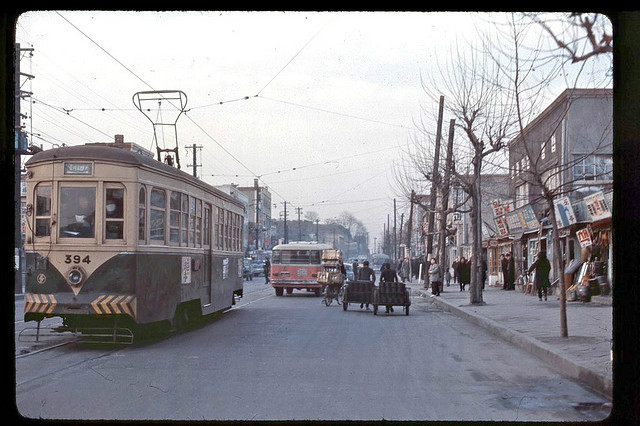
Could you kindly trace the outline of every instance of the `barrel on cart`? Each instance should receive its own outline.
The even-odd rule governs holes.
[[[343,298],[342,296],[343,310],[346,311],[350,303],[364,304],[368,304],[372,303],[374,286],[372,282],[367,280],[350,280],[345,282],[343,289]]]
[[[411,303],[410,294],[410,289],[406,288],[405,283],[399,282],[380,282],[379,286],[373,290],[373,309],[374,315],[377,315],[378,307],[379,305],[401,306],[405,309],[405,314],[409,316],[409,307]]]

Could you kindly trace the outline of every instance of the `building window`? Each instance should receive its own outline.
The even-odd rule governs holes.
[[[546,141],[541,143],[541,151],[540,156],[541,154],[541,160],[545,160],[546,156]]]
[[[611,156],[607,155],[591,155],[587,156],[581,155],[574,155],[573,177],[575,180],[592,181],[609,181],[613,180],[613,161]]]
[[[516,208],[520,208],[528,203],[528,197],[529,195],[528,184],[526,183],[523,184],[516,187]]]
[[[555,153],[557,148],[557,142],[555,133],[551,136],[550,141],[550,149],[551,153]]]

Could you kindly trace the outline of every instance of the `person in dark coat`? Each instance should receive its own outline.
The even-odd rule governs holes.
[[[503,277],[503,290],[508,290],[509,274],[509,270],[508,272],[509,265],[509,261],[505,256],[504,254],[501,254],[500,261]]]
[[[460,282],[459,279],[459,259],[457,256],[451,266],[453,270],[453,276],[454,284]]]
[[[550,286],[549,275],[551,268],[550,263],[546,256],[546,251],[540,251],[537,256],[537,260],[532,264],[528,271],[530,273],[535,270],[535,285],[538,292],[540,302],[544,293],[544,300],[547,301],[547,290]]]
[[[463,257],[461,257],[458,267],[459,271],[460,291],[465,291],[465,286],[471,282],[471,266],[470,262]]]
[[[358,274],[358,261],[354,259],[352,267],[353,269],[353,279],[356,280],[357,280]]]
[[[488,273],[488,266],[486,261],[483,257],[482,264],[482,289],[484,290],[487,277]]]
[[[371,282],[375,283],[376,277],[375,273],[373,269],[369,267],[369,262],[364,260],[363,264],[363,268],[359,268],[358,275],[358,280],[373,281]],[[369,309],[369,305],[367,302],[366,307],[367,311]],[[359,308],[363,308],[364,304],[362,302]]]
[[[270,280],[270,272],[271,266],[269,258],[266,258],[264,262],[263,269],[264,274],[265,276],[265,280],[266,280],[265,284],[269,284]]]
[[[507,255],[507,259],[509,260],[508,267],[508,284],[507,289],[510,290],[515,290],[515,278],[516,280],[515,271],[515,263],[514,256],[513,256],[510,251]]]
[[[398,282],[396,270],[390,268],[390,263],[383,263],[383,269],[380,278],[380,282]],[[393,307],[390,305],[386,305],[386,313],[393,312]]]

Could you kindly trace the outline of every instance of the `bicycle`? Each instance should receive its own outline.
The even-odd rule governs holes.
[[[334,298],[339,306],[342,302],[343,291],[342,284],[328,284],[325,288],[325,293],[324,291],[325,296],[323,301],[326,306],[330,306]]]

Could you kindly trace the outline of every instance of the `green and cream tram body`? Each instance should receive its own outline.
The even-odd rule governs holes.
[[[53,149],[35,154],[26,164],[27,201],[25,251],[27,255],[24,312],[25,321],[61,316],[66,327],[73,328],[117,324],[121,326],[163,323],[176,328],[193,318],[228,309],[243,292],[243,256],[242,237],[244,206],[226,194],[186,173],[141,154],[114,146],[88,145]]]

